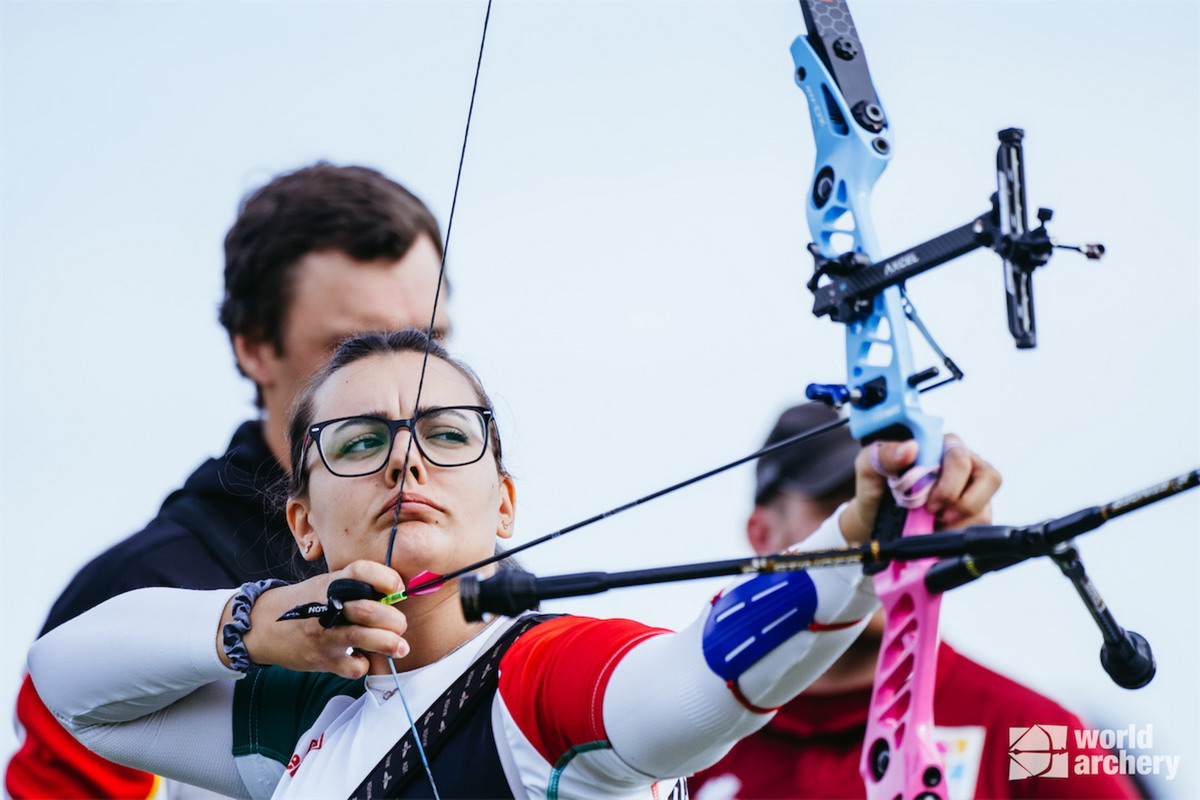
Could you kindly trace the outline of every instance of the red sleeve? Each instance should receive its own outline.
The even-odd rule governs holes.
[[[525,736],[543,757],[552,764],[574,746],[606,739],[602,715],[604,693],[613,671],[623,656],[636,645],[653,636],[668,632],[628,620],[605,620],[568,616],[544,622],[520,637],[505,654],[500,663],[499,690],[503,702]]]
[[[5,785],[8,795],[15,800],[65,800],[75,798],[92,798],[96,800],[144,800],[155,793],[159,779],[153,775],[107,761],[89,750],[75,739],[58,722],[41,701],[30,679],[26,676],[18,694],[16,708],[17,721],[24,731],[24,741],[8,764],[5,776]]]

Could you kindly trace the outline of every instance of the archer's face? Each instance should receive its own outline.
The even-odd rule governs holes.
[[[500,475],[490,452],[475,463],[447,468],[428,463],[415,446],[409,448],[411,433],[405,428],[397,433],[389,461],[375,474],[347,478],[335,476],[326,469],[314,446],[305,455],[310,480],[307,496],[290,501],[287,515],[303,552],[310,537],[316,543],[310,556],[324,555],[332,571],[359,559],[384,560],[397,503],[401,506],[392,565],[407,582],[423,569],[443,573],[492,555],[497,537],[509,537],[514,509],[513,481]],[[421,352],[371,356],[339,370],[316,392],[314,421],[369,414],[390,419],[409,419],[417,412],[414,403],[421,367]],[[480,404],[470,381],[443,360],[430,357],[420,400],[421,409]],[[398,495],[406,450],[409,460],[402,496]]]

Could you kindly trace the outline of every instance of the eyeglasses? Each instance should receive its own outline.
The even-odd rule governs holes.
[[[392,420],[374,416],[355,416],[324,421],[310,426],[306,446],[314,442],[325,466],[334,476],[355,477],[371,474],[382,469],[390,459],[397,432],[407,428],[413,435],[417,449],[429,463],[445,467],[462,466],[478,462],[486,452],[493,413],[490,408],[475,406],[455,406],[426,409],[410,419]]]

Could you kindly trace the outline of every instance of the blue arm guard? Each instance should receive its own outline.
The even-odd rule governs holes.
[[[726,681],[736,681],[743,673],[767,654],[798,633],[807,630],[813,621],[818,603],[816,588],[807,572],[796,572],[762,575],[745,582],[715,599],[703,631],[703,651],[709,669]]]

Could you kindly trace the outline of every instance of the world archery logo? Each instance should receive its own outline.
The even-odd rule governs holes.
[[[1010,728],[1009,763],[1009,780],[1015,780],[1035,777],[1056,778],[1067,778],[1069,773],[1066,744],[1067,736],[1067,726],[1035,725],[1024,728]]]

